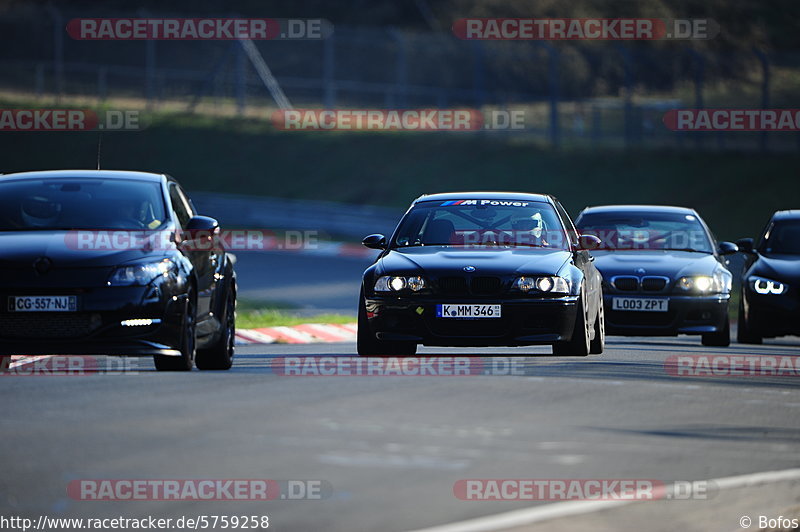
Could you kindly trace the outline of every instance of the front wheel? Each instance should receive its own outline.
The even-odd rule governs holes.
[[[755,331],[753,329],[751,325],[748,321],[744,309],[744,295],[742,295],[742,299],[740,300],[738,312],[737,339],[737,343],[748,344],[762,344],[763,338]]]
[[[208,348],[197,350],[195,364],[199,370],[228,370],[232,367],[234,355],[236,330],[236,319],[235,315],[236,303],[236,297],[233,290],[229,288],[226,300],[224,321],[221,325],[223,329],[217,342]]]
[[[602,354],[604,350],[605,342],[604,304],[601,298],[597,317],[595,321],[594,331],[595,333],[594,339],[591,341],[589,353],[592,354]]]
[[[7,372],[8,372],[10,368],[11,356],[9,356],[3,355],[5,356],[0,356],[0,373]]]
[[[155,355],[154,360],[155,366],[158,371],[190,371],[193,365],[196,351],[196,303],[193,290],[189,289],[187,293],[187,301],[181,329],[180,350],[181,356],[171,356]]]
[[[357,336],[357,351],[359,356],[364,357],[399,356],[412,356],[416,354],[417,345],[412,342],[401,342],[385,341],[377,339],[370,329],[367,316],[363,290],[361,291],[359,302]]]
[[[730,346],[730,319],[726,314],[724,325],[719,331],[712,333],[703,333],[701,342],[703,346],[726,347]]]
[[[553,355],[560,356],[587,356],[590,352],[590,335],[586,315],[584,298],[580,297],[578,306],[574,329],[572,334],[572,338],[568,341],[560,341],[553,344]]]

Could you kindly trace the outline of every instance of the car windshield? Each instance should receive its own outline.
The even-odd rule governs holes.
[[[561,223],[553,207],[549,203],[515,200],[470,200],[432,201],[417,203],[403,219],[393,242],[393,247],[398,248],[417,246],[443,246],[484,248],[493,247],[538,247],[560,249],[567,249],[568,243]]]
[[[775,223],[765,237],[762,247],[762,252],[767,253],[793,255],[800,255],[800,220],[792,220],[788,221],[782,221]]]
[[[152,230],[159,229],[167,219],[160,183],[121,179],[107,179],[53,178],[0,181],[0,231],[70,230],[75,229],[93,229]]]
[[[640,212],[609,212],[587,213],[579,217],[576,223],[578,230],[581,234],[595,235],[601,242],[598,249],[605,250],[671,250],[694,251],[713,254],[713,247],[708,234],[698,217],[692,214],[667,212],[638,211]]]

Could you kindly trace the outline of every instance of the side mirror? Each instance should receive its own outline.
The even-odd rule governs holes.
[[[188,235],[188,240],[210,239],[218,234],[220,230],[218,221],[212,218],[203,216],[195,216],[190,219],[187,224],[186,231]]]
[[[753,254],[755,253],[754,242],[754,238],[743,238],[736,241],[736,243],[738,250],[744,253]]]
[[[737,253],[739,250],[737,244],[730,242],[724,241],[719,243],[718,248],[718,253],[721,255],[728,255]]]
[[[362,243],[366,248],[381,250],[386,249],[387,245],[386,238],[383,234],[373,234],[368,236],[363,239]]]
[[[602,244],[602,240],[598,237],[594,235],[588,234],[580,234],[579,237],[579,249],[584,250],[591,251],[600,248]]]

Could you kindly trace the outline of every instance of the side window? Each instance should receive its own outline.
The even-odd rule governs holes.
[[[169,189],[171,205],[175,213],[182,228],[186,228],[188,222],[192,216],[191,209],[185,196],[176,184],[171,184]]]
[[[573,246],[579,246],[579,240],[577,231],[568,214],[560,202],[554,199],[554,203],[557,211],[568,234],[570,241]]]

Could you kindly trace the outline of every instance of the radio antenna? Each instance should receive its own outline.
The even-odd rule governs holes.
[[[97,170],[99,171],[101,168],[101,158],[102,136],[102,131],[100,131],[99,134],[98,138],[97,153]]]

